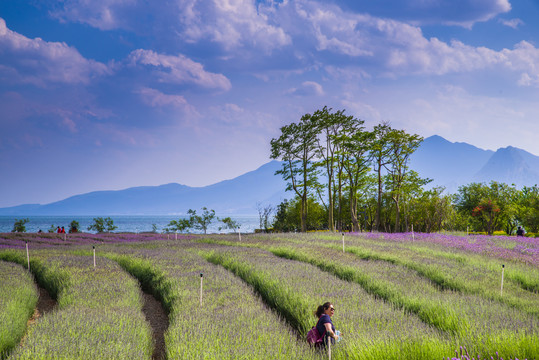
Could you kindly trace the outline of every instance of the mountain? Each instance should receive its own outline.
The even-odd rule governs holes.
[[[518,187],[533,185],[539,183],[539,158],[523,150],[512,147],[506,147],[496,151],[474,177],[474,181],[479,182],[488,182],[492,180],[509,184],[514,184]]]
[[[429,186],[444,186],[447,192],[452,193],[456,192],[459,186],[474,182],[483,182],[488,183],[492,181],[502,182],[519,187],[539,184],[539,157],[520,149],[512,147],[501,148],[495,151],[481,149],[466,143],[451,142],[439,136],[432,136],[425,139],[418,150],[411,157],[410,167],[419,173],[421,177],[427,177],[434,180]]]
[[[5,208],[0,208],[0,215],[138,215],[185,214],[188,209],[199,209],[204,206],[215,211],[220,214],[257,214],[256,204],[278,204],[291,193],[285,194],[285,184],[281,177],[273,175],[282,165],[277,161],[272,161],[257,169],[230,180],[223,181],[206,187],[191,187],[175,183],[158,186],[150,186],[136,187],[115,191],[99,191],[73,196],[63,200],[44,205],[23,205]]]
[[[5,208],[0,208],[0,215],[137,215],[141,214],[149,215],[184,214],[190,209],[199,209],[204,206],[220,214],[243,215],[257,214],[256,203],[277,205],[284,199],[294,197],[291,192],[285,193],[286,184],[280,176],[273,175],[282,167],[279,161],[272,161],[257,169],[232,179],[203,187],[191,187],[175,183],[158,186],[144,186],[115,191],[99,191],[73,196],[63,200],[44,205],[29,204]],[[515,185],[519,187],[539,184],[539,157],[520,149],[512,147],[501,148],[496,151],[484,150],[466,143],[451,142],[439,136],[432,136],[425,139],[419,148],[411,157],[410,167],[419,173],[421,177],[434,179],[429,186],[444,186],[449,194],[456,192],[459,186],[473,182],[489,182],[493,180]]]

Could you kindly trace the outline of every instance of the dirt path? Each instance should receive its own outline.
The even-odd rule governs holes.
[[[57,305],[57,301],[52,298],[46,290],[36,283],[39,293],[38,301],[34,310],[34,312],[30,318],[27,323],[27,329],[38,321],[39,318],[45,314],[55,309]],[[20,343],[22,345],[26,338],[26,333],[21,340]]]
[[[142,310],[146,319],[152,328],[154,343],[154,350],[152,356],[152,360],[162,360],[166,359],[166,355],[164,333],[168,329],[169,323],[168,317],[160,302],[155,299],[151,294],[143,293],[144,301],[143,309]]]

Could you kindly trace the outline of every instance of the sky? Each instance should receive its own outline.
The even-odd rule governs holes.
[[[0,207],[32,203],[48,203],[85,192],[177,183],[193,186],[206,186],[254,170],[270,160],[270,140],[280,135],[280,128],[326,106],[364,120],[368,129],[382,122],[424,137],[439,135],[453,142],[465,142],[490,151],[512,145],[539,156],[539,0],[318,0],[178,0],[158,1],[136,0],[0,0]]]

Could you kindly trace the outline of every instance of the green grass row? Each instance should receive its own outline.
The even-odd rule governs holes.
[[[334,359],[395,359],[440,358],[445,355],[450,355],[455,344],[415,317],[392,307],[380,300],[368,295],[361,287],[339,279],[311,265],[295,261],[285,260],[265,251],[254,248],[236,248],[210,247],[204,254],[209,260],[226,268],[250,284],[282,314],[304,336],[307,330],[316,324],[316,318],[312,315],[316,307],[326,301],[332,301],[337,310],[334,320],[337,329],[342,331],[344,338],[334,350]]]
[[[282,257],[306,262],[347,281],[358,283],[372,295],[385,300],[406,311],[414,313],[425,322],[455,336],[460,344],[468,345],[478,353],[492,353],[503,350],[504,354],[533,354],[539,351],[537,346],[539,323],[535,317],[527,314],[534,309],[516,309],[490,299],[485,299],[477,295],[463,294],[458,291],[444,290],[428,281],[423,276],[419,276],[416,271],[400,265],[398,261],[380,261],[370,256],[359,257],[348,253],[342,253],[342,248],[332,244],[323,246],[312,242],[307,245],[300,241],[273,241],[267,238],[263,242],[256,240],[242,243],[220,240],[205,240],[211,243],[218,243],[222,245],[267,248],[277,255]],[[535,294],[526,294],[531,297]]]
[[[0,359],[5,359],[10,351],[18,345],[26,330],[27,322],[33,313],[37,302],[39,294],[32,277],[24,268],[19,265],[12,263],[0,261]]]
[[[141,311],[143,302],[138,282],[122,270],[116,263],[100,257],[98,267],[94,269],[91,257],[68,254],[70,251],[37,250],[32,253],[31,269],[39,280],[45,287],[56,290],[52,293],[58,299],[58,309],[44,315],[29,329],[22,345],[16,348],[7,359],[150,359],[152,351],[152,342],[151,331]],[[17,252],[2,253],[2,258],[9,258],[19,261]]]
[[[159,298],[163,299],[169,312],[170,325],[165,335],[167,359],[314,359],[314,354],[305,342],[298,341],[297,336],[274,312],[270,311],[250,287],[222,267],[211,264],[198,255],[195,248],[188,251],[189,246],[184,245],[180,248],[171,245],[155,249],[138,247],[117,249],[109,247],[109,257],[117,261],[129,272],[135,276]],[[203,274],[203,301],[200,305],[200,274]]]

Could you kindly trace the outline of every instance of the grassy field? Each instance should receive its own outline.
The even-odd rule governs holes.
[[[9,277],[26,276],[19,286],[36,292],[26,270],[12,262],[24,265],[26,260],[24,242],[29,241],[31,268],[37,281],[59,300],[58,310],[46,315],[28,330],[21,345],[11,345],[10,359],[50,358],[59,351],[67,358],[151,359],[151,332],[141,312],[141,289],[152,294],[162,303],[168,314],[170,325],[165,335],[167,359],[322,359],[328,355],[310,349],[304,340],[307,332],[316,322],[313,312],[319,304],[330,300],[337,310],[333,320],[344,339],[333,348],[332,359],[435,359],[460,357],[461,350],[476,359],[539,359],[539,245],[536,240],[512,237],[460,236],[433,234],[347,234],[311,233],[307,234],[256,234],[242,236],[241,243],[235,235],[182,236],[172,241],[159,234],[79,234],[62,239],[54,236],[0,234],[0,271],[9,272]],[[0,316],[14,316],[16,310],[28,319],[35,303],[6,306],[1,301]],[[92,246],[97,247],[97,268],[93,269]],[[24,334],[24,324],[12,344]],[[5,296],[5,286],[1,283],[0,297]]]

